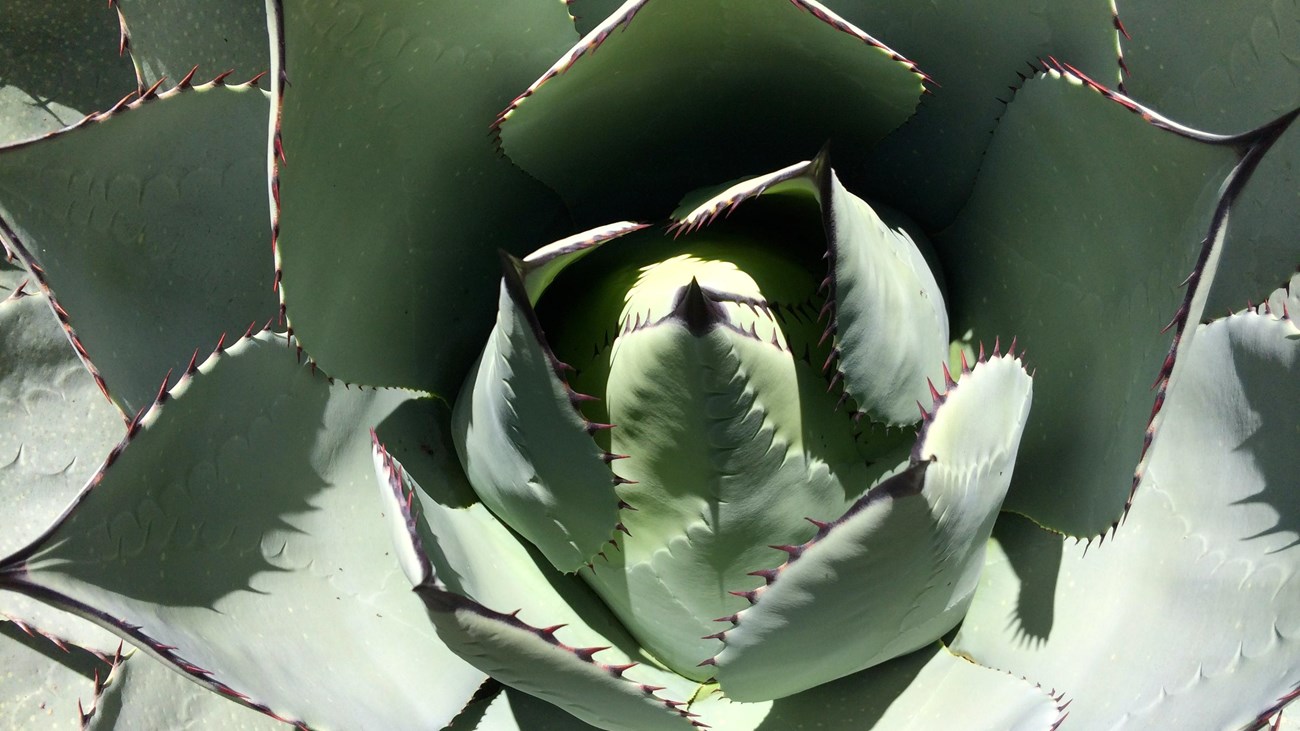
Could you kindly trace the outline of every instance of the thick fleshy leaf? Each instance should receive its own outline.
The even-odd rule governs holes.
[[[623,221],[576,234],[538,249],[522,259],[520,268],[529,303],[535,306],[546,289],[562,271],[594,251],[608,241],[648,227],[648,224]]]
[[[83,367],[43,294],[13,294],[0,301],[0,425],[0,501],[5,507],[0,539],[0,555],[6,555],[31,541],[58,518],[99,465],[99,461],[123,436],[126,430],[120,412],[104,397],[91,375]],[[120,640],[80,619],[15,594],[0,591],[0,616],[16,619],[73,643],[110,653]]]
[[[835,304],[828,326],[834,334],[836,361],[834,366],[843,376],[844,387],[868,416],[896,426],[915,422],[914,403],[925,397],[927,380],[937,381],[948,350],[948,315],[935,277],[913,239],[904,229],[891,227],[865,202],[848,192],[833,173],[822,173],[822,197],[831,267],[831,290],[828,298]]]
[[[119,21],[109,6],[95,2],[49,2],[45,0],[7,0],[0,16],[0,145],[38,136],[78,122],[86,114],[106,109],[136,89],[129,60],[119,54]]]
[[[441,636],[460,655],[497,680],[544,699],[601,728],[691,728],[691,723],[674,707],[690,699],[694,683],[656,667],[578,578],[558,575],[543,558],[528,549],[480,503],[466,503],[455,476],[444,467],[414,464],[416,478],[376,443],[380,481],[399,556],[426,557],[406,569]],[[415,460],[426,461],[407,450]]]
[[[0,239],[43,274],[41,283],[53,289],[74,330],[116,400],[131,414],[149,403],[169,369],[180,369],[197,349],[207,351],[221,332],[238,334],[275,316],[265,199],[263,147],[268,99],[258,89],[211,84],[199,87],[185,85],[96,116],[49,139],[0,148]]]
[[[1262,0],[1224,4],[1203,0],[1172,7],[1157,0],[1119,0],[1119,13],[1131,37],[1122,39],[1125,61],[1131,72],[1125,87],[1132,96],[1175,119],[1202,129],[1229,132],[1260,126],[1300,105],[1300,4]],[[1300,259],[1297,233],[1300,229],[1300,131],[1300,127],[1284,134],[1245,187],[1234,209],[1232,225],[1206,309],[1215,315],[1241,307],[1249,299],[1277,285],[1281,275],[1294,269]]]
[[[436,726],[449,720],[480,684],[483,676],[449,653],[428,626],[424,608],[398,570],[373,484],[369,429],[420,434],[430,420],[429,403],[408,392],[359,389],[333,383],[310,363],[301,363],[284,338],[263,333],[214,354],[199,369],[187,369],[176,387],[129,430],[128,447],[113,452],[64,518],[36,542],[0,562],[0,588],[21,592],[86,616],[146,648],[198,682],[250,704],[311,725],[350,728],[396,728],[416,717]]]
[[[531,305],[545,285],[531,280],[553,278],[563,266],[610,239],[640,227],[626,224],[583,234],[547,247],[531,256],[532,262],[505,259],[495,329],[456,402],[455,423],[456,448],[470,482],[481,499],[495,514],[541,550],[558,570],[573,573],[589,563],[610,541],[618,523],[619,498],[613,489],[617,481],[609,465],[614,456],[599,447],[591,434],[600,426],[587,420],[578,407],[584,397],[567,384],[565,368],[550,349]]]
[[[836,395],[828,393],[817,367],[782,347],[781,327],[768,308],[742,304],[765,301],[744,267],[725,261],[698,261],[686,272],[695,272],[675,310],[662,317],[650,314],[638,328],[624,313],[625,330],[614,343],[606,401],[614,428],[611,435],[613,452],[630,456],[618,463],[619,474],[632,482],[619,489],[630,508],[620,514],[627,533],[584,575],[647,648],[677,672],[704,679],[712,672],[697,665],[717,652],[714,618],[733,614],[746,604],[730,592],[750,589],[759,582],[750,573],[774,567],[779,561],[769,545],[805,542],[816,530],[804,519],[831,520],[904,457],[881,434],[858,435],[848,414],[835,412]],[[629,310],[646,310],[646,296],[658,289],[671,296],[690,275],[665,266],[648,272],[628,299]],[[754,318],[746,328],[741,314]]]
[[[922,75],[908,61],[811,0],[752,0],[741,3],[693,0],[641,0],[626,3],[563,56],[504,112],[499,135],[505,151],[521,167],[561,193],[582,216],[654,216],[671,207],[682,192],[803,159],[830,140],[847,154],[862,150],[892,131],[911,115],[923,90]]]
[[[842,383],[844,391],[871,420],[893,425],[911,424],[917,421],[916,403],[929,395],[927,380],[939,381],[948,351],[948,317],[936,278],[909,231],[895,221],[896,215],[887,211],[885,221],[870,205],[843,187],[823,151],[818,158],[733,185],[681,216],[676,226],[689,232],[730,213],[747,200],[769,196],[806,196],[820,204],[830,270],[823,287],[828,301],[820,316],[827,321],[821,342],[833,338],[833,347],[823,369],[835,368],[832,384]]]
[[[337,377],[371,384],[422,387],[448,397],[455,393],[491,328],[499,266],[497,248],[521,255],[556,237],[548,228],[562,210],[557,198],[497,153],[487,132],[496,114],[574,40],[575,33],[561,3],[515,0],[495,4],[493,11],[510,22],[488,22],[478,3],[392,0],[275,0],[273,37],[280,48],[273,60],[272,84],[278,107],[273,152],[281,152],[271,193],[279,196],[278,251],[282,294],[291,327],[307,350]]]
[[[718,682],[729,697],[747,701],[787,696],[880,663],[929,644],[960,620],[976,587],[987,541],[1008,485],[1032,396],[1032,381],[1016,357],[996,355],[963,375],[960,385],[949,383],[949,392],[936,398],[913,452],[912,466],[873,488],[834,523],[820,525],[816,535],[804,544],[780,548],[789,555],[785,563],[762,574],[767,584],[746,595],[753,605],[737,614],[732,627],[719,634],[723,645],[715,660]]]
[[[217,3],[192,3],[173,0],[112,0],[120,14],[124,48],[130,53],[141,89],[145,90],[165,77],[175,82],[184,77],[197,66],[200,74],[209,76],[231,70],[235,79],[246,80],[270,69],[267,9],[266,0],[227,0]]]
[[[1060,701],[1029,682],[1000,671],[979,666],[937,644],[876,667],[770,703],[756,704],[733,703],[712,694],[690,707],[714,724],[715,728],[762,731],[814,731],[820,729],[870,729],[874,731],[921,730],[949,728],[1007,729],[1014,731],[1047,731],[1055,729],[1064,714]]]
[[[1216,138],[1172,125],[1123,97],[1100,90],[1066,70],[1028,81],[1008,108],[985,159],[974,195],[954,225],[936,241],[947,270],[955,332],[973,329],[976,338],[1015,335],[1031,349],[1037,368],[1036,402],[1006,507],[1073,536],[1093,536],[1117,521],[1130,494],[1153,411],[1151,387],[1169,377],[1185,324],[1200,319],[1206,286],[1213,277],[1230,200],[1279,129],[1275,127],[1238,138]]]
[[[169,729],[177,731],[225,731],[232,728],[241,731],[289,731],[292,727],[258,711],[232,702],[192,682],[143,652],[137,651],[126,657],[120,658],[102,681],[102,688],[82,726],[83,731],[119,731],[127,729]]]
[[[26,632],[13,622],[0,620],[0,723],[6,728],[31,730],[42,729],[60,729],[64,731],[81,728],[82,710],[93,706],[98,689],[96,680],[108,674],[110,667],[109,659],[52,636]]]
[[[1038,59],[1056,56],[1106,84],[1119,81],[1119,71],[1113,0],[1016,0],[950,0],[867,2],[860,0],[824,0],[826,5],[917,62],[936,81],[910,121],[876,147],[861,168],[839,167],[850,188],[899,207],[934,231],[950,222],[972,189],[991,133],[1002,114],[1009,87],[1017,87]]]
[[[1068,691],[1071,723],[1081,728],[1240,728],[1272,713],[1281,700],[1294,697],[1300,672],[1300,493],[1295,488],[1300,465],[1296,444],[1300,395],[1300,329],[1277,313],[1246,312],[1201,327],[1168,394],[1164,423],[1151,448],[1149,464],[1126,520],[1104,544],[1087,546],[1065,541],[1011,515],[1000,523],[979,592],[954,646],[979,661]],[[1296,277],[1288,310],[1296,313],[1300,277]]]

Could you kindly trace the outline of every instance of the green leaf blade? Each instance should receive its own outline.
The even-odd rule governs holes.
[[[1015,337],[1030,350],[1037,367],[1036,404],[1006,507],[1073,536],[1093,536],[1107,529],[1123,513],[1152,413],[1152,384],[1168,375],[1170,347],[1188,319],[1198,320],[1205,287],[1213,277],[1215,258],[1201,259],[1207,234],[1221,207],[1220,186],[1241,159],[1237,148],[1184,128],[1174,132],[1146,121],[1151,115],[1120,96],[1110,98],[1067,70],[1028,81],[1008,108],[986,158],[978,186],[956,223],[935,241],[948,271],[955,333],[971,329],[979,340]],[[1187,291],[1177,286],[1196,271]]]
[[[481,683],[483,677],[446,649],[427,625],[422,605],[400,573],[374,490],[369,430],[393,423],[409,429],[409,412],[425,413],[426,403],[410,392],[347,388],[300,362],[284,337],[262,334],[233,344],[185,377],[136,427],[128,448],[111,453],[108,465],[79,497],[75,508],[36,542],[1,562],[0,586],[76,611],[144,647],[199,683],[268,712],[316,726],[389,729],[415,718],[448,721]]]
[[[819,527],[816,535],[803,545],[783,548],[790,557],[774,570],[761,573],[767,584],[749,595],[753,605],[736,614],[733,627],[719,634],[723,646],[715,659],[720,686],[730,696],[744,701],[780,697],[809,689],[926,646],[961,620],[976,587],[987,539],[1007,489],[1032,395],[1032,381],[1017,358],[998,356],[978,364],[935,403],[915,446],[911,465],[870,490],[839,519]]]
[[[180,371],[194,352],[207,352],[223,332],[234,337],[275,318],[277,310],[272,281],[262,142],[269,102],[256,87],[213,85],[181,86],[90,119],[47,139],[0,148],[0,238],[34,268],[42,285],[51,288],[90,359],[125,412],[133,414],[151,402],[169,369]]]
[[[826,0],[826,5],[920,63],[936,82],[911,120],[871,151],[863,165],[840,169],[852,189],[904,209],[930,231],[937,231],[951,223],[972,190],[992,131],[998,126],[1010,88],[1016,88],[1039,60],[1054,57],[1070,63],[1105,84],[1120,82],[1117,34],[1113,23],[1114,3],[1110,0],[1085,0],[1064,3],[1051,0],[935,0],[931,2],[862,2],[858,0]]]
[[[514,0],[500,9],[512,22],[484,27],[479,6],[463,3],[413,4],[396,0],[311,2],[288,0],[275,3],[274,35],[281,49],[273,59],[272,85],[278,123],[273,191],[278,197],[277,250],[281,292],[289,324],[306,349],[332,373],[355,382],[426,389],[444,396],[454,394],[491,328],[499,248],[520,255],[556,238],[550,228],[563,216],[559,200],[500,156],[488,135],[491,122],[512,97],[574,41],[574,31],[560,3]]]
[[[0,146],[32,138],[72,125],[89,113],[106,110],[135,90],[129,59],[119,54],[119,23],[113,8],[103,3],[51,3],[40,0],[10,0],[0,20],[0,134]]]
[[[1185,12],[1170,13],[1166,5],[1148,0],[1118,0],[1118,10],[1128,35],[1120,40],[1130,74],[1124,83],[1127,93],[1160,112],[1198,128],[1230,133],[1262,125],[1300,106],[1300,58],[1294,51],[1300,44],[1300,8],[1293,3],[1247,2],[1221,6],[1211,3],[1184,6]],[[1292,270],[1300,259],[1295,233],[1300,230],[1300,127],[1285,133],[1240,194],[1214,284],[1208,295],[1207,311],[1215,315],[1236,310],[1279,283],[1278,273]]]
[[[1296,569],[1300,540],[1300,503],[1293,488],[1299,469],[1295,447],[1297,370],[1300,366],[1300,330],[1280,312],[1266,313],[1263,307],[1203,325],[1185,356],[1185,368],[1172,384],[1147,469],[1125,522],[1100,545],[1075,545],[1014,517],[1000,525],[979,593],[953,646],[980,662],[1028,676],[1069,693],[1071,721],[1088,729],[1126,722],[1140,726],[1166,724],[1220,728],[1256,727],[1257,720],[1273,714],[1300,682],[1300,593]],[[1291,302],[1300,281],[1292,279]]]
[[[804,159],[830,140],[847,152],[867,148],[910,117],[923,90],[923,76],[912,63],[818,5],[797,0],[760,0],[736,4],[680,0],[627,3],[585,37],[521,95],[502,116],[499,135],[506,154],[521,167],[561,193],[582,217],[654,216],[671,207],[681,192]],[[591,175],[593,164],[615,175]],[[629,133],[649,129],[654,135]]]

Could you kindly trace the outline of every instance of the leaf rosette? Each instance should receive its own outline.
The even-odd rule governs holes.
[[[26,57],[0,89],[0,234],[4,247],[0,382],[15,435],[0,440],[0,488],[18,516],[0,562],[5,658],[76,645],[57,682],[84,676],[82,724],[132,727],[235,722],[203,687],[279,720],[320,728],[692,728],[1113,726],[1159,718],[1222,727],[1258,726],[1296,695],[1295,506],[1282,488],[1296,471],[1288,400],[1295,366],[1295,280],[1276,290],[1277,260],[1295,266],[1285,216],[1261,217],[1287,185],[1295,100],[1213,124],[1250,132],[1217,136],[1175,122],[1123,93],[1115,40],[1128,34],[1108,2],[1007,8],[948,2],[908,8],[803,0],[584,0],[509,3],[510,24],[487,24],[473,4],[274,0],[261,8],[176,10],[123,0],[110,4],[139,89],[122,101],[93,55],[65,59],[56,35],[24,34]],[[1257,57],[1284,64],[1291,8],[1250,26]],[[1218,280],[1267,304],[1200,325]],[[194,63],[271,72],[245,84],[195,81]],[[89,36],[97,18],[78,9],[49,27]],[[58,608],[92,621],[145,651],[133,654]],[[1251,238],[1234,242],[1227,221],[1242,211]],[[53,11],[24,1],[14,15],[34,22]],[[38,85],[52,59],[75,71]],[[1136,77],[1135,95],[1173,103]]]

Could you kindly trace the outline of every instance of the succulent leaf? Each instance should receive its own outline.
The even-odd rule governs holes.
[[[734,626],[720,633],[723,646],[716,659],[718,683],[730,697],[742,700],[780,697],[799,692],[925,646],[960,621],[976,587],[986,542],[1007,488],[1033,393],[1031,380],[1018,359],[1008,354],[980,363],[934,402],[913,452],[912,465],[872,489],[836,521],[820,526],[815,536],[801,545],[784,547],[788,560],[763,576],[767,584],[751,594],[753,606],[738,613]],[[839,639],[830,645],[817,639],[829,635]]]
[[[103,3],[72,2],[67,3],[38,0],[7,0],[0,22],[0,146],[38,136],[74,124],[87,114],[108,108],[135,89],[129,59],[119,56],[119,22],[114,12]]]
[[[1121,40],[1126,65],[1132,72],[1124,87],[1130,95],[1164,114],[1204,130],[1235,131],[1259,126],[1300,106],[1300,6],[1293,2],[1245,2],[1222,5],[1210,2],[1183,5],[1183,12],[1171,13],[1159,0],[1119,0],[1119,10],[1129,37]],[[1279,284],[1279,274],[1297,266],[1296,238],[1300,227],[1300,165],[1300,128],[1294,128],[1279,138],[1274,152],[1262,161],[1234,206],[1233,220],[1206,307],[1214,315],[1239,308],[1241,303]]]
[[[738,183],[712,196],[678,218],[677,229],[689,232],[705,226],[750,200],[776,196],[809,198],[820,206],[830,271],[820,290],[828,297],[818,321],[826,323],[817,344],[834,343],[823,367],[856,403],[856,408],[872,420],[895,426],[917,422],[916,403],[929,395],[927,380],[939,381],[949,347],[948,317],[936,278],[909,230],[898,225],[889,211],[887,222],[866,202],[846,190],[832,170],[825,149],[817,159]]]
[[[197,87],[187,85],[102,113],[37,144],[19,143],[0,149],[0,237],[38,276],[33,284],[52,288],[69,324],[118,404],[130,415],[151,402],[169,369],[181,370],[196,349],[209,350],[222,332],[243,333],[253,322],[259,328],[276,314],[266,243],[266,205],[261,193],[265,166],[258,141],[265,133],[266,96],[254,88],[213,83]]]
[[[439,643],[391,556],[391,543],[373,489],[360,489],[374,481],[367,431],[404,430],[428,422],[428,403],[407,392],[351,388],[330,382],[312,363],[301,363],[285,338],[265,333],[241,340],[183,375],[178,384],[128,430],[129,449],[115,449],[66,515],[36,542],[0,562],[0,588],[27,594],[95,620],[164,659],[193,680],[257,708],[312,725],[337,724],[351,728],[393,728],[418,717],[445,724],[480,685],[483,677]]]
[[[1257,159],[1277,127],[1237,138],[1219,138],[1176,126],[1064,69],[1027,82],[1006,111],[984,161],[975,191],[956,223],[935,241],[947,269],[955,331],[1014,333],[1025,343],[1035,343],[1036,403],[1006,508],[1073,536],[1094,536],[1115,523],[1122,513],[1154,414],[1152,385],[1169,377],[1185,323],[1200,319],[1206,284],[1212,279],[1232,189],[1219,190],[1230,173],[1238,186],[1245,176],[1233,172],[1241,159]]]
[[[428,491],[377,443],[378,461],[384,465],[380,488],[385,494],[406,493],[410,500],[388,501],[400,512],[389,516],[400,556],[428,553],[423,566],[407,574],[426,603],[439,634],[459,655],[500,681],[544,699],[601,728],[691,728],[691,722],[676,708],[688,699],[695,684],[655,666],[608,612],[575,577],[554,576],[553,570],[479,503],[457,507],[436,489],[439,473],[426,469],[423,474],[434,479],[434,492]]]
[[[278,126],[271,142],[277,159],[271,194],[278,199],[277,248],[281,295],[293,332],[320,363],[338,377],[369,384],[420,387],[448,397],[455,393],[490,327],[499,271],[493,252],[500,247],[519,255],[550,240],[547,222],[558,220],[561,208],[555,197],[484,144],[487,122],[574,40],[575,32],[560,3],[513,0],[495,6],[511,22],[485,24],[478,4],[453,2],[414,4],[400,0],[275,0],[273,39],[280,50],[273,59],[272,85]],[[506,201],[509,215],[492,215]]]
[[[531,305],[522,262],[506,258],[495,329],[456,402],[455,423],[456,448],[467,475],[482,500],[494,513],[538,547],[558,570],[573,573],[588,563],[610,541],[618,521],[618,497],[613,489],[616,481],[605,453],[591,436],[595,428],[577,408],[582,397],[566,383],[564,366],[550,350]],[[533,260],[541,267],[545,256]]]
[[[116,729],[184,729],[188,731],[223,731],[230,728],[245,731],[287,731],[290,727],[283,722],[244,706],[232,703],[192,682],[142,651],[134,651],[129,656],[116,658],[110,672],[101,672],[99,693],[92,707],[84,703],[83,731],[112,731]]]
[[[904,229],[891,227],[865,202],[847,191],[832,172],[824,173],[821,195],[831,264],[831,291],[828,298],[834,303],[827,329],[833,329],[837,358],[834,367],[843,375],[844,387],[868,417],[893,425],[914,423],[914,405],[926,396],[926,381],[938,381],[948,348],[948,315],[935,277],[911,236]]]
[[[674,260],[649,271],[629,296],[623,331],[613,345],[606,398],[613,423],[612,450],[629,456],[617,463],[619,475],[630,481],[618,491],[628,507],[619,515],[626,531],[584,575],[647,648],[680,673],[703,679],[712,673],[696,665],[716,653],[713,618],[733,614],[746,603],[732,592],[753,588],[757,581],[750,572],[771,568],[777,562],[769,544],[806,541],[814,529],[803,518],[831,519],[902,458],[889,439],[864,437],[860,448],[848,413],[835,413],[836,396],[829,393],[817,367],[782,347],[782,328],[767,306],[746,306],[743,302],[766,302],[749,276],[745,259],[737,257],[741,268],[726,260]],[[676,309],[659,317],[653,308],[637,327],[631,312],[646,310],[647,295],[671,293],[687,284]],[[745,314],[753,318],[750,330],[737,323]]]
[[[461,656],[492,676],[564,708],[585,721],[605,729],[690,729],[694,727],[688,712],[678,707],[686,704],[685,699],[671,697],[661,689],[626,679],[619,667],[592,659],[603,647],[574,647],[563,644],[542,628],[527,625],[512,615],[495,612],[462,597],[427,585],[416,589],[428,604],[431,616],[447,644]]]
[[[838,166],[849,188],[902,208],[933,232],[951,222],[970,193],[992,132],[1002,115],[1009,88],[1015,88],[1032,72],[1035,60],[1052,56],[1068,61],[1100,82],[1112,84],[1120,80],[1113,0],[1079,0],[1071,3],[1048,0],[932,0],[928,2],[862,2],[858,0],[824,0],[825,4],[851,21],[878,34],[899,52],[919,61],[936,82],[913,118],[871,151],[862,167]]]
[[[98,466],[98,462],[126,433],[120,412],[108,402],[90,374],[82,366],[45,297],[21,285],[0,302],[0,425],[0,500],[5,504],[6,528],[0,535],[0,555],[6,555],[31,541],[58,518]],[[104,653],[111,653],[120,640],[81,619],[15,594],[0,591],[0,615],[54,634],[69,642]]]
[[[1300,329],[1281,309],[1260,307],[1200,327],[1166,399],[1164,424],[1152,445],[1149,464],[1124,525],[1101,545],[1073,544],[1013,516],[1000,523],[976,599],[955,642],[955,648],[978,661],[1066,689],[1073,700],[1070,721],[1086,729],[1119,725],[1255,729],[1294,693],[1300,678],[1300,587],[1295,566],[1300,544],[1300,494],[1294,489],[1300,463],[1295,444],[1300,377]],[[1288,312],[1296,312],[1300,278],[1292,278],[1290,296],[1280,292],[1273,301],[1289,300]]]
[[[93,707],[98,689],[97,679],[108,674],[110,667],[109,657],[94,653],[52,635],[45,635],[0,618],[0,665],[4,670],[0,675],[0,724],[13,729],[76,729],[82,720],[79,710]]]
[[[810,0],[757,0],[741,3],[700,3],[693,0],[640,0],[626,3],[579,42],[514,101],[501,117],[500,139],[511,160],[561,193],[581,217],[652,216],[671,208],[680,192],[805,158],[829,139],[847,151],[871,145],[911,116],[923,89],[923,76],[912,63]],[[618,177],[591,175],[592,160],[604,170],[625,171]],[[628,134],[628,130],[653,130],[653,134]],[[819,110],[836,108],[834,116]]]
[[[43,293],[21,292],[0,300],[0,422],[6,426],[0,436],[0,497],[6,505],[6,530],[0,534],[0,554],[8,554],[36,538],[63,510],[98,467],[98,462],[126,433],[121,413],[106,399],[89,373],[83,368]]]
[[[270,69],[266,0],[230,0],[218,3],[179,3],[166,0],[111,0],[110,5],[115,5],[121,20],[121,47],[131,55],[141,93],[166,77],[175,84],[197,66],[199,74],[210,76],[231,70],[236,79],[248,79]]]

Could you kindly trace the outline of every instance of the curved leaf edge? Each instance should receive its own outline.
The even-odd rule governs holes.
[[[934,458],[922,457],[929,427],[949,397],[959,387],[959,378],[972,373],[974,369],[992,360],[1018,361],[1023,370],[1024,353],[1017,354],[1015,340],[1004,355],[996,342],[991,354],[986,355],[984,344],[980,344],[976,363],[972,366],[967,360],[965,354],[961,354],[961,375],[955,378],[944,364],[945,389],[942,393],[930,382],[931,402],[929,409],[918,402],[921,421],[907,466],[894,475],[869,490],[849,507],[841,517],[828,522],[804,518],[818,529],[811,539],[800,545],[773,545],[769,547],[785,556],[784,560],[776,567],[753,572],[749,575],[763,579],[764,584],[754,589],[728,592],[744,599],[752,606],[758,603],[764,590],[778,580],[783,570],[799,560],[804,553],[823,540],[833,531],[873,504],[885,500],[895,500],[905,496],[920,494],[924,485],[925,472]],[[713,621],[730,624],[734,630],[740,623],[746,610]],[[701,639],[716,639],[724,643],[718,654],[726,648],[726,635],[731,630],[724,630]],[[700,663],[701,666],[718,665],[716,655]]]
[[[144,96],[150,88],[146,81],[141,63],[135,54],[131,30],[131,25],[117,0],[108,0],[109,7],[117,13],[120,30],[118,56],[130,54],[137,81],[139,95]],[[251,85],[260,82],[267,72],[263,71],[255,76],[247,83]],[[185,79],[189,79],[195,74],[199,66],[192,66]],[[223,78],[234,73],[235,69],[227,69],[218,78]],[[158,85],[165,81],[165,76],[151,86],[156,89]]]
[[[830,162],[830,145],[826,144],[812,160],[796,163],[770,173],[743,180],[714,195],[683,215],[677,216],[667,228],[674,237],[692,234],[728,216],[744,202],[770,192],[793,190],[807,194],[817,204],[826,247],[823,257],[827,265],[827,274],[817,289],[817,296],[825,298],[820,308],[814,307],[817,323],[826,322],[817,345],[832,342],[829,352],[820,369],[831,391],[838,389],[837,409],[844,408],[855,425],[866,418],[867,423],[887,428],[907,427],[917,422],[899,413],[888,415],[880,404],[866,407],[855,398],[851,386],[854,379],[843,367],[845,357],[839,337],[842,320],[838,302],[843,299],[837,291],[841,286],[837,263],[841,248],[836,236],[837,199],[843,198],[837,191],[853,196],[839,181]],[[945,364],[943,372],[946,379],[952,380]],[[885,224],[893,231],[896,224]],[[931,396],[935,393],[931,382]]]
[[[1121,82],[1119,90],[1112,90],[1068,63],[1049,56],[1029,66],[1037,76],[1066,80],[1086,87],[1108,101],[1116,103],[1154,127],[1196,142],[1231,148],[1239,160],[1221,184],[1219,195],[1193,269],[1179,285],[1186,291],[1181,302],[1162,333],[1173,331],[1171,344],[1152,384],[1154,398],[1128,495],[1119,515],[1096,535],[1069,535],[1030,518],[1038,527],[1090,544],[1094,541],[1101,542],[1112,535],[1125,522],[1145,471],[1151,446],[1159,431],[1162,409],[1169,385],[1175,377],[1179,358],[1191,341],[1195,325],[1201,318],[1226,237],[1230,211],[1236,199],[1265,155],[1300,114],[1300,107],[1254,129],[1235,134],[1216,134],[1189,127],[1167,117],[1127,96]],[[1114,18],[1117,31],[1122,37],[1129,37],[1116,11]],[[1003,103],[1009,105],[1014,99],[1018,86]],[[1021,75],[1022,83],[1034,77]]]
[[[49,284],[44,270],[30,249],[24,244],[9,222],[0,215],[0,245],[7,257],[15,260],[29,272],[31,278],[46,296],[49,305],[65,333],[74,351],[105,397],[120,411],[129,426],[133,420],[138,421],[149,407],[145,406],[132,417],[113,396],[108,384],[94,363],[72,323],[72,319]],[[229,84],[226,79],[234,72],[225,71],[206,83],[194,84],[193,79],[197,71],[197,66],[171,88],[161,90],[165,77],[147,89],[128,94],[107,110],[88,114],[79,121],[62,129],[0,147],[0,153],[33,145],[52,138],[74,133],[78,130],[128,112],[139,110],[151,102],[176,96],[191,91],[205,91],[220,87],[224,87],[240,90],[254,89],[262,74],[240,84]],[[250,336],[259,326],[253,322],[244,336]],[[219,352],[226,336],[223,334],[217,348]],[[269,329],[271,323],[267,322],[261,329]],[[162,390],[167,388],[166,378]]]
[[[520,260],[504,252],[500,252],[503,266],[502,286],[524,317],[531,334],[549,364],[554,383],[563,389],[578,420],[600,454],[600,459],[609,467],[611,483],[615,491],[617,513],[620,517],[610,528],[608,545],[617,546],[616,537],[627,530],[620,516],[626,511],[636,509],[617,488],[635,483],[615,473],[613,465],[617,460],[626,459],[629,455],[616,454],[601,447],[593,436],[599,432],[614,428],[613,424],[598,423],[588,419],[581,409],[581,404],[599,397],[578,392],[570,383],[567,374],[576,369],[558,358],[550,345],[532,302],[528,286],[529,275],[576,248],[589,249],[625,235],[646,228],[646,224],[622,222],[594,230],[541,249]],[[587,557],[585,564],[571,572],[576,574],[583,567],[591,569],[596,558],[606,558],[603,549]]]
[[[635,0],[624,5],[596,26],[525,90],[515,97],[505,109],[499,113],[490,126],[490,133],[496,150],[504,152],[501,137],[501,127],[514,111],[547,82],[563,74],[583,57],[593,53],[615,32],[626,28],[650,0]],[[892,60],[902,64],[922,81],[924,93],[929,93],[923,84],[934,83],[933,79],[919,68],[917,64],[837,15],[815,0],[789,0],[793,5],[839,31],[855,37],[867,45],[883,52]]]
[[[566,626],[535,627],[518,618],[519,610],[503,613],[485,606],[474,600],[452,591],[438,579],[419,532],[414,488],[405,477],[405,470],[372,432],[374,454],[385,506],[394,512],[389,518],[395,545],[404,572],[416,592],[431,612],[450,614],[460,611],[470,612],[480,618],[535,637],[564,655],[628,685],[631,689],[696,727],[704,728],[687,709],[688,701],[660,697],[656,694],[666,689],[661,686],[649,685],[624,677],[624,673],[642,663],[610,664],[599,661],[594,656],[609,647],[574,647],[561,642],[555,634]],[[466,706],[498,692],[503,682],[490,677],[473,697],[467,701]]]
[[[214,351],[199,365],[196,352],[175,384],[167,387],[172,373],[168,373],[153,402],[128,421],[126,435],[110,452],[100,467],[65,510],[44,532],[23,548],[0,560],[0,589],[12,591],[81,617],[127,639],[137,647],[199,684],[232,700],[285,723],[307,728],[305,721],[286,718],[215,677],[211,672],[187,660],[178,652],[179,648],[161,642],[148,635],[140,627],[29,579],[26,563],[77,509],[102,481],[107,471],[141,431],[155,422],[169,400],[183,392],[194,375],[211,371],[226,352],[241,349],[250,340],[280,340],[288,347],[297,347],[291,337],[270,331],[268,322],[264,329],[254,332],[254,325],[236,341],[227,345],[223,334]],[[309,358],[306,362],[313,375],[333,385],[336,379],[319,370]],[[302,348],[297,346],[298,359],[302,361]]]
[[[95,668],[92,680],[92,701],[90,707],[86,708],[79,697],[77,704],[79,727],[84,729],[97,710],[98,703],[106,688],[112,681],[114,672],[131,653],[124,654],[124,643],[120,641],[115,651],[110,654],[106,652],[83,646],[54,634],[41,629],[14,617],[0,613],[0,624],[9,623],[34,640],[48,643],[68,656],[75,651],[86,653],[106,666],[102,674],[100,668]]]

